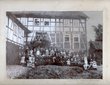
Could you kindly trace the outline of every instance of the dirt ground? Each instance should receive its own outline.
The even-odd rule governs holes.
[[[31,68],[24,67],[20,65],[8,65],[6,68],[7,73],[7,77],[11,79],[15,78],[19,76],[27,73]]]
[[[38,66],[35,68],[30,69],[26,72],[24,74],[20,75],[14,79],[102,79],[102,66],[98,66],[98,69],[96,70],[92,70],[84,71],[81,67],[73,66],[63,66],[49,65],[45,65],[47,66],[41,65],[43,66]]]

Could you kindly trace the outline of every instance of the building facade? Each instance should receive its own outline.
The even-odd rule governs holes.
[[[47,33],[52,46],[58,47],[60,49],[70,50],[76,52],[83,51],[81,52],[87,51],[87,38],[86,25],[86,21],[88,17],[82,12],[78,11],[61,11],[57,12],[53,11],[36,11],[38,12],[7,12],[8,17],[11,19],[14,19],[9,17],[11,15],[9,15],[10,13],[12,14],[11,17],[13,17],[17,19],[22,25],[21,27],[25,27],[25,29],[27,29],[31,31],[31,33],[27,34],[24,38],[24,31],[20,28],[19,27],[20,24],[14,25],[12,26],[19,26],[17,27],[12,27],[16,30],[19,30],[16,32],[17,31],[13,31],[13,35],[11,34],[14,38],[16,33],[17,37],[12,39],[15,41],[23,45],[24,43],[29,42],[34,39],[36,32],[45,32]],[[8,27],[13,28],[9,25],[8,23]],[[14,21],[13,24],[17,21],[12,20]],[[12,36],[8,36],[7,34],[7,38]],[[20,31],[21,30],[23,31]]]
[[[26,41],[25,35],[29,33],[30,31],[28,29],[24,29],[20,21],[15,18],[10,14],[7,14],[7,18],[6,31],[6,63],[7,65],[20,64],[20,60],[21,54],[20,54],[23,50],[23,48],[25,44],[25,39]]]

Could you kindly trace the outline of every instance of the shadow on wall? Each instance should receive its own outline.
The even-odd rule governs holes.
[[[6,44],[6,64],[9,65],[19,65],[20,63],[19,50],[19,46],[7,41]]]

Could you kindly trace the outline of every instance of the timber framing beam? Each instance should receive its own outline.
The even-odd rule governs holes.
[[[28,30],[28,28],[23,25],[16,17],[15,15],[10,12],[7,12],[6,15],[14,22],[25,31],[26,34],[30,33],[32,31]]]
[[[31,17],[32,18],[37,18],[35,17],[40,18],[42,18],[40,17],[45,18],[54,18],[67,19],[85,19],[89,17],[82,12],[80,11],[12,11],[14,12],[10,12],[12,13],[17,17],[21,18],[22,17],[26,17],[27,18]]]

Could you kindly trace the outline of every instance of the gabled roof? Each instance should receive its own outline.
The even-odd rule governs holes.
[[[40,18],[55,18],[68,19],[84,19],[88,18],[88,16],[82,12],[80,11],[15,11],[10,13],[14,14],[17,18],[20,17],[27,17]]]

